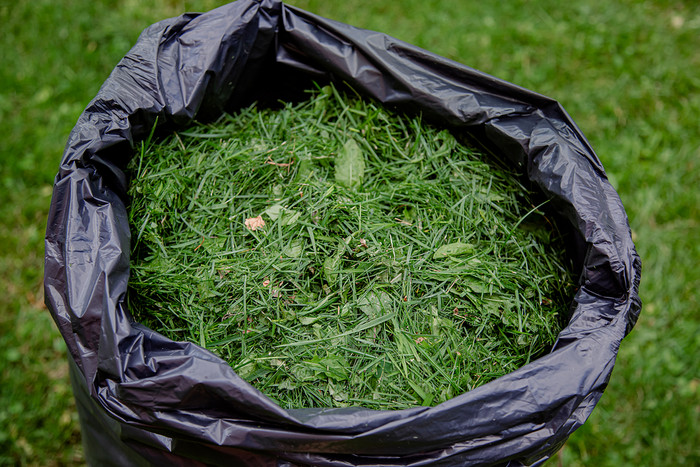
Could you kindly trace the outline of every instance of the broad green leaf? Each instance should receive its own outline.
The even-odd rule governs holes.
[[[488,284],[478,280],[466,280],[466,284],[472,292],[480,294],[484,294],[489,292],[489,288]]]
[[[293,225],[297,222],[301,215],[300,211],[296,211],[287,209],[283,209],[280,221],[283,226]]]
[[[341,402],[346,401],[349,399],[349,395],[347,391],[338,390],[335,385],[329,382],[328,387],[328,391],[335,401]]]
[[[301,256],[303,252],[303,244],[301,240],[298,239],[293,241],[287,246],[282,249],[283,255],[293,258],[297,258]]]
[[[323,265],[324,273],[326,280],[330,285],[334,285],[338,280],[337,275],[337,271],[339,268],[342,259],[338,256],[331,256],[326,258]]]
[[[293,225],[297,222],[300,217],[301,213],[300,212],[285,208],[281,204],[276,204],[267,208],[263,213],[267,215],[270,219],[274,221],[279,219],[282,226]]]
[[[340,268],[342,262],[341,257],[345,249],[344,243],[339,240],[337,250],[334,256],[326,258],[323,265],[324,275],[329,285],[333,285],[337,283],[338,279],[337,275]]]
[[[344,145],[335,161],[335,179],[337,183],[348,188],[354,188],[360,186],[363,181],[365,166],[364,156],[360,148],[353,139],[349,139]]]
[[[336,381],[343,381],[348,379],[348,371],[349,365],[345,359],[339,356],[330,356],[313,362],[319,365],[321,371],[328,377]]]
[[[268,215],[272,221],[277,220],[281,213],[283,209],[284,209],[282,205],[278,204],[274,204],[266,209],[263,213]]]
[[[444,258],[450,256],[456,256],[470,253],[474,251],[474,245],[466,243],[459,242],[455,242],[450,244],[444,245],[437,249],[433,255],[433,258],[436,259]]]
[[[377,317],[391,310],[392,302],[391,297],[385,292],[380,290],[377,292],[372,291],[359,299],[357,303],[361,310],[372,319]]]
[[[315,381],[319,380],[316,372],[310,366],[307,362],[297,364],[293,365],[290,369],[291,373],[297,381],[302,382],[311,381]]]
[[[278,389],[287,391],[291,391],[295,390],[298,386],[299,385],[295,383],[293,379],[285,379],[280,383],[276,385],[275,385]]]
[[[250,360],[246,360],[242,365],[238,366],[235,370],[236,372],[241,378],[246,379],[250,378],[255,372],[257,368],[256,362]]]
[[[319,320],[323,318],[323,316],[315,316],[313,317],[299,317],[299,320],[301,324],[306,325],[310,325]]]

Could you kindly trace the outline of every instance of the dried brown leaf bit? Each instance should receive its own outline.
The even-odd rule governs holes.
[[[253,218],[249,218],[245,220],[245,226],[248,230],[255,231],[264,227],[265,223],[261,216],[258,216]]]

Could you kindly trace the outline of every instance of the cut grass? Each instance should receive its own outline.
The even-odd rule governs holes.
[[[438,131],[419,120],[393,114],[373,104],[326,87],[301,104],[285,104],[281,110],[249,108],[210,125],[195,126],[154,145],[145,144],[140,157],[133,159],[130,217],[134,239],[129,305],[138,320],[174,339],[187,339],[220,354],[245,379],[287,408],[361,406],[385,409],[437,404],[512,371],[545,352],[554,341],[572,294],[572,277],[556,232],[517,180],[517,175],[488,164],[446,131]]]

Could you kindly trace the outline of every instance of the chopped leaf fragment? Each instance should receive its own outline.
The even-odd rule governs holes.
[[[446,244],[437,249],[433,255],[433,259],[438,259],[453,256],[457,256],[472,253],[474,250],[474,245],[467,243],[457,242]]]
[[[347,188],[355,188],[361,185],[364,177],[365,167],[365,162],[364,157],[360,148],[357,144],[354,139],[348,139],[344,145],[335,161],[335,179],[337,183]]]

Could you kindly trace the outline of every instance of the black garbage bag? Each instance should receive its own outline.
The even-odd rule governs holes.
[[[45,301],[67,344],[87,459],[93,465],[138,465],[142,464],[274,466],[301,465],[329,466],[516,465],[541,463],[559,449],[569,435],[587,419],[608,383],[620,343],[636,322],[641,306],[638,296],[641,263],[633,244],[624,208],[589,143],[557,102],[387,36],[319,17],[275,0],[241,0],[204,14],[187,14],[149,26],[115,69],[80,117],[69,139],[55,182],[46,235]],[[418,112],[517,165],[551,202],[573,233],[572,249],[580,270],[580,283],[571,307],[571,318],[550,353],[516,371],[437,406],[393,411],[374,411],[361,408],[284,410],[240,378],[226,362],[195,344],[171,341],[134,321],[125,305],[129,268],[130,236],[125,206],[127,181],[123,169],[134,153],[134,142],[144,138],[156,122],[163,133],[193,120],[211,118],[256,100],[291,99],[313,81],[345,82],[363,94],[405,112]]]

